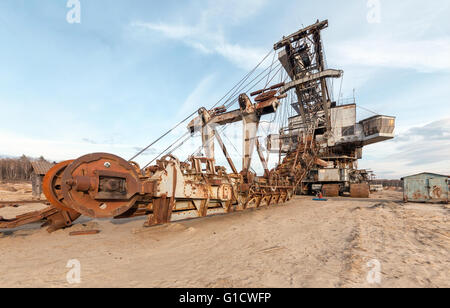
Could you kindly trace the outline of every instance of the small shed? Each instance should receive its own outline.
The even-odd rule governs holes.
[[[404,184],[404,202],[415,202],[438,203],[449,203],[449,176],[431,173],[420,173],[422,174],[413,175],[406,177],[402,179]]]
[[[33,199],[40,199],[42,192],[42,184],[45,174],[55,165],[51,163],[46,161],[40,160],[39,161],[35,161],[31,163],[32,167],[31,181],[32,183],[32,191]]]

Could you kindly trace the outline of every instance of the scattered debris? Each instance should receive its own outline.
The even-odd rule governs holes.
[[[321,201],[325,202],[329,200],[328,199],[322,198],[314,198],[313,201]]]
[[[371,209],[384,208],[386,207],[386,203],[378,203],[374,205],[368,208]]]
[[[102,231],[98,230],[89,230],[85,231],[74,231],[69,233],[70,236],[76,236],[89,235],[93,235],[98,234]]]

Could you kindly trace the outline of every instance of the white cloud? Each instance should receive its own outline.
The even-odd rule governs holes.
[[[211,95],[211,90],[215,76],[214,74],[205,77],[200,81],[194,90],[190,93],[177,113],[179,118],[185,117],[187,115],[203,106],[212,106]]]
[[[265,51],[259,48],[250,47],[229,43],[221,32],[212,32],[208,27],[201,24],[193,27],[191,26],[176,24],[171,24],[144,22],[133,22],[132,26],[146,29],[151,31],[158,32],[167,38],[175,40],[178,40],[204,54],[217,54],[223,57],[240,68],[248,70],[252,68],[262,60],[266,53]]]
[[[450,6],[448,1],[422,1],[418,0],[402,1],[387,1],[381,0],[381,24],[369,24],[366,20],[367,8],[362,2],[360,6],[354,4],[342,6],[330,18],[330,29],[325,31],[326,40],[325,47],[329,61],[335,67],[345,68],[346,74],[343,86],[348,93],[353,88],[359,88],[377,74],[389,69],[408,70],[417,79],[422,78],[421,73],[450,73],[450,42],[448,17]],[[364,73],[360,76],[351,77],[355,71]],[[354,84],[349,82],[349,77]]]
[[[343,65],[357,65],[373,67],[385,67],[394,68],[411,69],[423,72],[450,71],[450,37],[442,37],[442,38],[418,40],[407,41],[385,38],[368,39],[345,41],[337,45],[333,45],[331,48],[335,58],[340,60]]]
[[[64,141],[44,139],[30,138],[17,134],[12,133],[0,132],[0,144],[8,146],[0,149],[0,154],[3,155],[18,157],[22,154],[32,157],[38,157],[43,156],[50,160],[63,161],[61,160],[75,159],[88,153],[103,152],[114,153],[127,159],[135,152],[134,146],[119,144],[104,144],[96,143],[87,138],[81,142]]]
[[[132,25],[137,26],[139,26],[147,28],[150,30],[152,30],[160,32],[166,36],[173,39],[182,39],[186,37],[189,37],[196,34],[196,29],[189,27],[181,25],[177,26],[178,25],[166,25],[162,23],[152,24],[154,23],[145,23],[137,22]]]
[[[203,22],[213,22],[219,19],[224,23],[238,24],[244,20],[258,13],[265,7],[269,0],[209,0],[205,6],[205,8],[201,14]]]
[[[361,167],[365,168],[369,168],[375,171],[379,178],[398,178],[412,174],[423,172],[431,172],[441,174],[450,174],[450,117],[418,127],[413,127],[401,133],[392,141],[382,143],[365,148],[366,159],[362,162]]]
[[[219,0],[208,1],[205,9],[200,14],[200,18],[193,24],[183,23],[143,22],[138,21],[131,23],[132,27],[143,29],[154,32],[157,32],[169,39],[180,41],[192,48],[204,54],[216,54],[223,57],[240,68],[248,70],[254,67],[265,55],[268,52],[259,48],[248,46],[242,46],[238,44],[228,42],[223,32],[223,27],[237,24],[253,15],[258,13],[266,4],[268,0],[255,0],[243,1],[233,0],[231,1]]]

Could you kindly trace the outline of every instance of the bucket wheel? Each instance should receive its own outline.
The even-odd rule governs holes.
[[[71,226],[73,222],[81,216],[81,214],[72,209],[66,204],[64,202],[64,197],[62,191],[62,175],[66,169],[74,160],[68,160],[70,161],[65,161],[56,165],[48,171],[43,180],[43,192],[50,204],[59,211],[47,217],[47,223],[44,225],[49,226],[49,233],[65,227]]]
[[[64,198],[64,203],[71,208],[84,215],[93,218],[113,218],[122,215],[135,205],[141,188],[141,183],[136,166],[115,155],[104,153],[97,153],[84,156],[71,163],[63,173],[62,184],[62,191]]]
[[[62,191],[62,175],[65,170],[74,160],[68,160],[70,161],[65,161],[56,165],[48,171],[43,180],[43,192],[49,202],[54,206],[59,209],[68,211],[73,210],[64,203],[64,197]]]

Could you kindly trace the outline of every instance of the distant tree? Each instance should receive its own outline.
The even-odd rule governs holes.
[[[0,180],[13,181],[19,181],[24,180],[26,181],[31,179],[32,167],[31,162],[35,159],[31,159],[24,155],[19,158],[10,158],[0,159]],[[46,161],[42,155],[38,160],[42,161]]]

